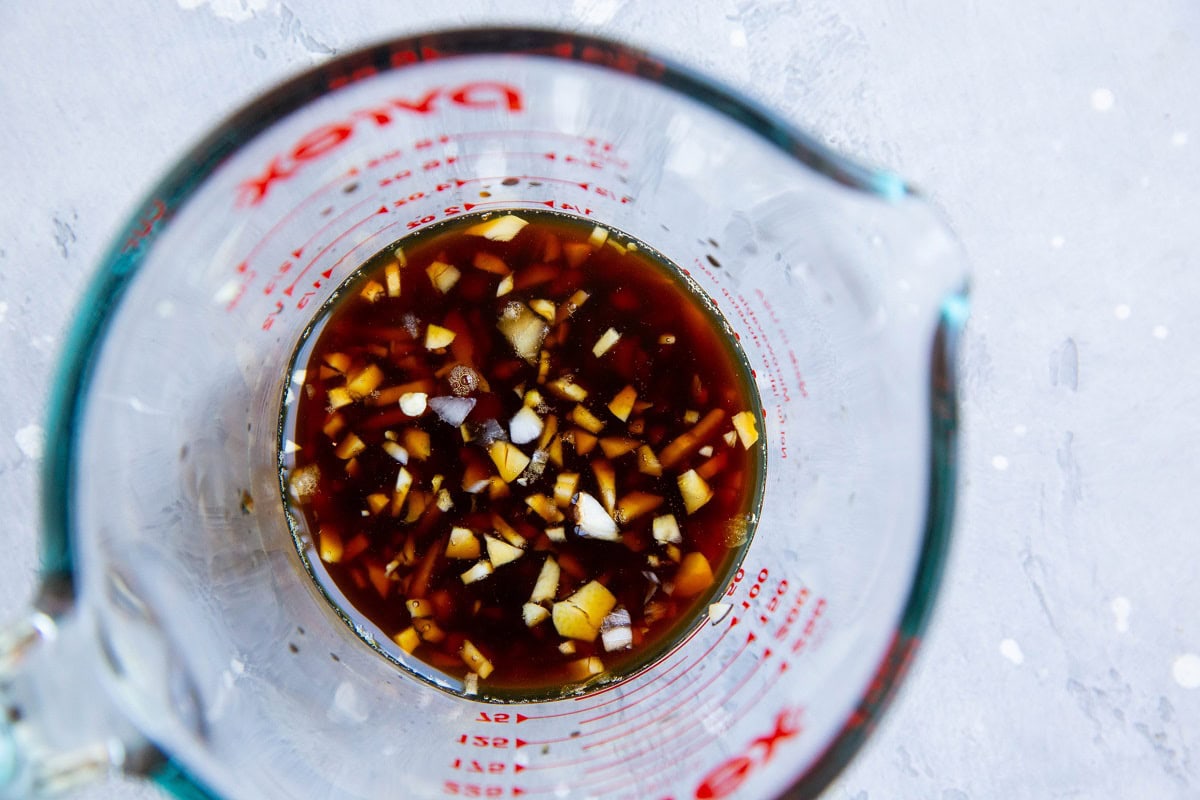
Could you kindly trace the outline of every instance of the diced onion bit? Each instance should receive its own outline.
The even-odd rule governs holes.
[[[718,594],[758,517],[749,510],[761,483],[763,423],[753,388],[708,304],[658,268],[654,252],[593,221],[524,210],[466,214],[379,253],[315,328],[316,341],[287,376],[286,412],[296,421],[277,440],[291,514],[303,515],[311,532],[310,556],[365,618],[391,638],[384,645],[406,665],[418,660],[460,680],[463,694],[505,700],[507,688],[559,691],[564,683],[590,684],[640,663],[692,617],[726,625],[734,607]]]
[[[456,427],[461,426],[477,403],[476,399],[453,396],[440,396],[428,399],[428,405],[441,420],[447,424]]]
[[[533,409],[527,406],[522,406],[510,421],[509,430],[512,442],[519,445],[528,443],[538,438],[542,431],[544,424],[542,420]]]
[[[633,637],[631,616],[626,609],[618,607],[604,617],[601,623],[601,638],[605,651],[612,652],[631,648],[633,644]]]
[[[655,517],[652,524],[653,536],[656,541],[663,544],[677,544],[682,543],[683,539],[679,526],[674,515],[669,514]]]
[[[709,605],[707,613],[709,619],[712,624],[716,625],[723,621],[732,610],[732,604],[728,603],[714,603]]]

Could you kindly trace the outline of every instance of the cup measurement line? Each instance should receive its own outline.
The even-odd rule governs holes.
[[[366,205],[372,203],[375,198],[369,197],[359,201],[330,219],[320,226],[299,246],[289,251],[292,257],[298,259],[317,241],[341,222],[347,216]]]
[[[689,695],[665,712],[647,722],[632,728],[627,727],[628,723],[634,718],[642,716],[645,712],[641,712],[617,724],[592,732],[593,735],[621,729],[624,731],[618,735],[584,745],[582,749],[587,750],[605,745],[636,731],[659,723],[670,716],[698,696],[725,672],[758,637],[751,631],[744,642],[732,656],[702,685]],[[646,712],[654,712],[658,708],[650,707]]]
[[[686,660],[680,659],[645,682],[632,688],[628,693],[588,708],[579,708],[560,713],[531,716],[527,716],[518,721],[562,718],[584,714],[612,704],[628,700],[637,692],[652,686],[659,686],[658,681],[672,671],[686,664]],[[574,698],[579,700],[584,698]]]
[[[359,167],[353,167],[343,174],[321,186],[303,199],[280,218],[253,246],[239,264],[238,271],[245,272],[269,241],[292,219],[311,202],[321,196],[332,187],[358,175]]]
[[[542,745],[557,744],[577,740],[583,735],[579,730],[565,737],[546,740],[532,741],[524,741],[521,745]],[[682,678],[688,675],[688,671],[684,670],[674,677],[659,689],[666,688]],[[692,683],[686,684],[689,686],[702,679],[698,676]],[[606,728],[597,732],[602,732],[610,728]]]
[[[284,290],[284,294],[291,296],[297,286],[303,278],[306,272],[326,254],[355,230],[370,221],[376,216],[388,213],[388,209],[384,206],[374,211],[366,217],[360,220],[342,232],[317,253],[312,259],[308,261],[296,276],[292,283]],[[370,201],[369,199],[361,202],[360,206]]]
[[[717,647],[733,628],[732,624],[722,631],[704,652],[691,661],[690,667],[704,662]],[[636,701],[642,703],[646,702],[652,697],[668,687],[681,676],[677,676],[665,684],[661,684],[652,692]],[[588,724],[596,722],[623,711],[619,708],[594,717],[582,720],[581,724]],[[687,663],[685,659],[681,659],[680,664]],[[680,675],[687,674],[688,670],[684,670]]]
[[[701,726],[693,728],[681,737],[671,741],[670,753],[682,754],[681,763],[696,760],[703,754],[704,749],[727,734],[766,694],[788,669],[789,664],[784,660],[750,699],[739,704],[737,708],[728,718],[721,731],[713,731]],[[585,769],[585,774],[596,775],[618,768],[627,769],[646,758],[662,759],[664,751],[660,749],[652,752],[644,752],[633,757],[620,759]],[[754,668],[737,685],[714,703],[706,703],[706,707],[697,710],[694,716],[700,719],[729,702],[743,690],[753,676],[760,673],[760,668]],[[768,647],[763,652],[763,664],[775,653]]]
[[[664,664],[675,656],[694,639],[702,633],[709,626],[702,622],[695,627],[687,636],[663,655],[659,662]],[[622,688],[622,684],[615,684],[599,690],[582,698],[576,698],[577,701],[591,700],[603,695],[612,693]],[[609,704],[615,701],[607,701],[585,709],[579,709],[579,713],[585,713]],[[653,677],[641,686],[647,686],[665,674],[665,670]],[[617,701],[629,696],[629,694],[616,698]],[[686,663],[686,659],[682,659],[677,663]],[[721,637],[728,631],[723,630]]]

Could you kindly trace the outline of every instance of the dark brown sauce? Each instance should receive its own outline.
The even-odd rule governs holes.
[[[487,699],[550,697],[625,676],[660,657],[719,597],[753,533],[764,460],[760,407],[742,355],[715,309],[674,267],[642,244],[585,220],[544,211],[515,210],[460,218],[404,238],[369,260],[320,313],[296,355],[305,376],[283,418],[281,465],[297,530],[314,541],[314,577],[330,580],[353,607],[340,609],[349,619],[365,618],[392,637],[418,675],[423,662]],[[510,224],[512,215],[525,222],[509,241],[492,240],[472,226]],[[531,596],[550,559],[560,574],[537,599]]]

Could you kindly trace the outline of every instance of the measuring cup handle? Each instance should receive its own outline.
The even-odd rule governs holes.
[[[122,771],[143,772],[157,757],[157,752],[128,722],[101,685],[95,659],[97,646],[88,620],[76,611],[55,617],[43,610],[34,610],[16,623],[0,629],[0,800],[54,796]]]

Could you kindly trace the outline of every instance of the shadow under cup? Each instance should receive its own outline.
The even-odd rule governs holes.
[[[850,165],[720,85],[620,45],[558,32],[478,30],[392,42],[335,60],[274,91],[225,123],[157,187],[110,254],[79,323],[61,389],[47,501],[51,571],[74,580],[78,606],[95,628],[104,684],[125,714],[194,780],[223,797],[513,796],[553,791],[559,796],[761,796],[818,793],[857,749],[896,687],[928,615],[947,547],[954,483],[954,347],[964,316],[962,256],[936,215],[895,177]],[[285,516],[277,472],[278,421],[294,349],[317,310],[364,260],[404,234],[456,215],[489,208],[547,208],[604,222],[646,242],[687,271],[737,334],[761,395],[767,465],[758,529],[725,597],[735,610],[718,625],[698,625],[684,643],[647,668],[601,693],[540,703],[483,705],[432,688],[362,643],[383,636],[361,620],[348,626],[305,573]]]

